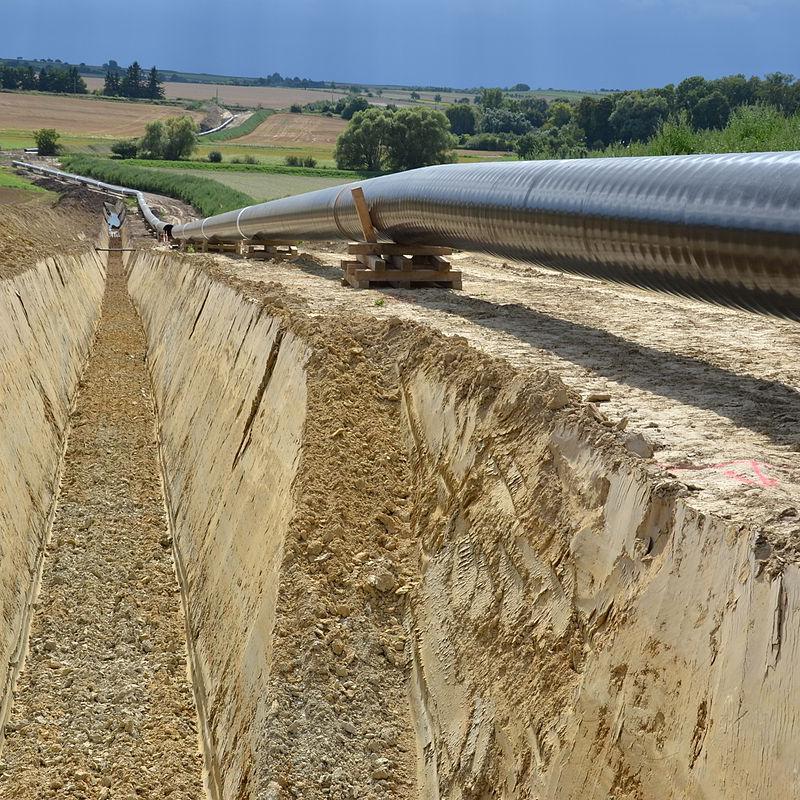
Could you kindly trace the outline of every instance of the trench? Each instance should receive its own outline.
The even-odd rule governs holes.
[[[221,800],[546,798],[713,799],[794,795],[800,678],[793,666],[800,643],[800,573],[795,562],[775,570],[764,532],[696,510],[680,482],[654,479],[644,463],[550,371],[523,371],[418,324],[360,314],[315,313],[280,286],[230,279],[206,258],[146,250],[111,260],[98,333],[72,416],[61,487],[30,635],[30,653],[17,685],[0,771],[2,797],[213,797]],[[57,421],[65,404],[52,395],[49,404]],[[28,519],[45,517],[46,501]],[[52,428],[42,407],[40,428]],[[34,327],[39,312],[27,301]]]

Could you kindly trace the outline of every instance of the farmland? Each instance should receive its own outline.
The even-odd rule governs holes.
[[[0,92],[0,131],[31,131],[42,127],[55,128],[60,132],[67,134],[90,135],[94,137],[124,137],[141,135],[148,122],[173,116],[178,112],[188,114],[198,121],[203,117],[202,113],[179,110],[174,107],[147,103],[120,101],[95,98],[11,92]]]
[[[219,98],[220,104],[248,107],[287,108],[293,104],[302,105],[324,99],[336,99],[343,96],[342,92],[318,89],[302,89],[270,87],[236,86],[217,84],[199,84],[176,82],[165,82],[164,87],[166,99],[207,100]],[[104,79],[87,77],[85,80],[90,91],[103,90]]]
[[[243,144],[274,145],[280,146],[317,145],[335,145],[337,138],[348,125],[342,118],[303,114],[276,114],[269,117],[251,133],[237,140]]]

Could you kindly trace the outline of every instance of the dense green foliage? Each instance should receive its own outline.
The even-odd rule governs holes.
[[[56,130],[48,128],[49,129],[41,129],[34,132],[34,137],[38,150],[39,155],[46,156],[52,156],[58,154],[60,147],[57,141],[60,137]]]
[[[219,151],[210,151],[208,154],[208,161],[212,163],[221,163],[223,160],[223,154]]]
[[[212,142],[225,141],[241,137],[253,132],[260,125],[271,115],[276,112],[270,109],[258,109],[246,120],[239,125],[230,125],[226,128],[222,130],[202,137],[204,142]]]
[[[613,145],[632,146],[649,141],[671,120],[679,120],[695,132],[722,130],[738,109],[755,105],[767,105],[788,118],[800,109],[800,82],[788,74],[772,73],[763,78],[734,75],[712,81],[695,75],[677,84],[649,90],[617,92],[598,96],[585,95],[574,101],[559,99],[548,102],[542,98],[509,94],[500,89],[481,89],[473,106],[456,102],[445,110],[453,132],[460,137],[460,146],[469,149],[514,150],[524,158],[582,157],[592,150],[600,150]]]
[[[426,108],[406,108],[398,109],[373,107],[356,113],[347,129],[338,139],[335,152],[336,165],[343,169],[362,169],[371,171],[411,169],[428,165],[445,163],[452,160],[451,151],[455,144],[455,139],[450,133],[449,121],[443,113]]]
[[[126,162],[82,155],[68,155],[62,159],[66,168],[75,173],[92,177],[106,182],[170,196],[190,204],[205,216],[216,214],[253,204],[253,197],[225,186],[219,182],[191,174],[179,174],[163,172],[132,165]]]
[[[37,71],[31,66],[0,66],[0,88],[7,90],[21,90],[77,94],[87,94],[87,86],[76,67],[43,67]]]
[[[147,124],[144,135],[138,140],[121,140],[112,145],[112,152],[120,158],[134,158],[138,153],[141,157],[155,159],[176,160],[190,156],[196,147],[197,125],[191,117],[179,116],[151,122]]]
[[[592,156],[618,156],[673,155],[703,153],[758,152],[800,150],[800,111],[789,117],[772,107],[762,106],[742,106],[733,111],[726,126],[721,129],[695,130],[687,113],[663,123],[654,136],[646,142],[626,145],[613,145],[603,150],[593,151]]]

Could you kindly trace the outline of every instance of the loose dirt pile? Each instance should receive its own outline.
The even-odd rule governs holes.
[[[119,254],[112,258],[97,340],[78,397],[66,454],[61,491],[30,636],[30,653],[17,687],[0,770],[0,796],[22,800],[44,797],[79,798],[196,798],[202,797],[201,764],[191,686],[187,678],[183,623],[161,493],[149,382],[143,362],[144,335],[127,295]]]
[[[0,279],[19,274],[34,265],[37,261],[50,255],[79,253],[88,249],[98,230],[98,215],[102,205],[102,196],[80,189],[72,189],[58,197],[15,191],[10,203],[2,205],[2,221],[0,225]]]

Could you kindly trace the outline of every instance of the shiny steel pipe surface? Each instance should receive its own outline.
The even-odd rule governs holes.
[[[141,193],[60,172],[87,184],[135,195],[151,227],[187,242],[274,239],[320,240],[361,238],[361,230],[350,189],[362,186],[374,226],[383,238],[400,243],[442,245],[526,261],[584,275],[800,320],[800,152],[788,152],[443,165],[390,175],[260,204],[171,228],[150,212]]]
[[[448,246],[526,261],[584,275],[798,319],[800,315],[800,152],[766,153],[490,163],[428,167],[264,203],[172,228],[173,238],[189,241],[231,241],[269,239],[360,239],[361,231],[350,188],[362,186],[374,225],[382,237],[395,242]]]

